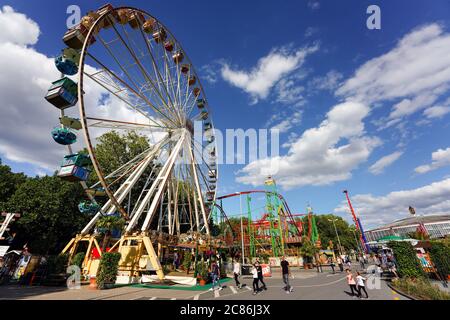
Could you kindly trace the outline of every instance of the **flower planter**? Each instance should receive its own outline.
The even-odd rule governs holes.
[[[90,281],[89,288],[89,289],[96,290],[97,290],[97,284],[96,279],[95,277],[91,277],[89,281]]]
[[[206,285],[206,281],[202,279],[199,281],[199,285],[201,286],[205,286]]]

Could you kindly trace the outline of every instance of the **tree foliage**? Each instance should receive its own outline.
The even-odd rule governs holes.
[[[107,284],[115,283],[117,276],[118,268],[118,264],[121,258],[121,254],[117,252],[111,253],[113,252],[106,252],[102,254],[99,266],[97,273],[96,278],[97,285],[99,289],[105,289]]]
[[[21,218],[17,220],[14,226],[17,236],[22,242],[27,243],[31,252],[40,254],[59,253],[65,245],[87,222],[88,217],[81,214],[78,210],[77,206],[79,202],[83,197],[83,191],[80,185],[66,182],[55,176],[47,176],[43,177],[29,178],[25,183],[21,184],[12,197],[8,200],[7,207],[9,211],[21,213]]]
[[[392,249],[396,261],[397,267],[398,272],[401,277],[420,278],[424,276],[424,272],[421,266],[421,264],[412,245],[408,242],[394,241],[388,242],[388,247]]]
[[[445,278],[447,278],[450,273],[450,247],[446,246],[443,242],[433,241],[430,250],[430,257],[437,270],[439,274]]]
[[[150,147],[149,143],[146,137],[139,135],[135,131],[130,131],[123,135],[122,135],[115,131],[111,131],[104,134],[98,138],[98,142],[95,148],[95,155],[104,173],[110,173],[117,169],[124,164],[128,162],[143,152]],[[91,179],[98,180],[94,172],[91,176]]]
[[[328,247],[330,239],[333,243],[333,247],[338,249],[338,241],[335,229],[333,223],[328,220],[334,220],[336,219],[335,223],[340,242],[342,246],[345,250],[351,250],[349,249],[358,250],[358,245],[355,239],[355,234],[357,240],[359,236],[358,233],[354,234],[352,228],[347,221],[345,221],[342,217],[330,214],[325,215],[315,215],[316,224],[321,242],[322,249],[326,249]],[[304,235],[308,235],[308,218],[306,215],[302,220],[304,228]]]
[[[26,176],[22,173],[13,173],[8,165],[3,165],[0,158],[0,211],[6,210],[6,204],[11,197],[16,191],[18,187],[26,181]]]

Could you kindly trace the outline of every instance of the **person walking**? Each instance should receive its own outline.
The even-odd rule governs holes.
[[[337,261],[340,271],[341,272],[343,272],[344,271],[343,262],[342,258],[339,256],[338,255]]]
[[[367,279],[362,276],[361,276],[360,272],[357,272],[357,276],[356,279],[358,291],[359,298],[362,298],[362,292],[360,291],[364,291],[365,295],[366,295],[366,299],[368,299],[368,294],[365,287],[365,283]]]
[[[346,262],[347,268],[351,270],[352,268],[352,263],[349,256],[346,256]]]
[[[361,254],[359,257],[359,261],[361,269],[364,270],[365,270],[365,261],[363,256]]]
[[[330,265],[332,269],[332,273],[334,274],[336,273],[335,270],[335,265],[334,261],[332,257],[331,256],[329,260],[330,264]]]
[[[263,278],[263,274],[262,267],[258,260],[255,263],[256,268],[257,268],[258,273],[258,277],[259,283],[260,281],[262,285],[262,289],[266,291],[267,289],[266,284],[264,282]]]
[[[352,297],[356,295],[357,297],[359,296],[358,291],[356,287],[356,282],[354,278],[352,273],[351,273],[350,269],[346,269],[347,274],[346,279],[347,277],[347,282],[351,290]]]
[[[258,282],[259,284],[258,271],[255,264],[253,265],[251,273],[252,273],[253,281],[253,295],[254,295],[258,294],[260,290],[259,287]]]
[[[218,264],[213,260],[211,266],[212,285],[210,291],[212,291],[216,289],[216,285],[218,285],[219,292],[221,290],[223,290],[223,288],[220,283],[220,269]]]
[[[285,260],[285,256],[282,256],[282,259],[280,264],[281,266],[282,276],[285,287],[283,288],[286,292],[288,294],[292,292],[293,292],[293,288],[290,286],[289,282],[289,278],[291,274],[290,272],[289,265],[288,261]]]
[[[236,285],[240,290],[242,287],[241,283],[239,281],[239,277],[241,273],[241,265],[239,261],[239,260],[236,259],[234,263],[233,270],[234,278]]]

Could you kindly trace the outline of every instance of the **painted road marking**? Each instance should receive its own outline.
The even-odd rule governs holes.
[[[237,291],[233,286],[230,286],[230,288],[234,295],[235,293],[236,295]]]
[[[246,286],[245,287],[248,291],[252,291],[252,289],[250,287]]]
[[[193,300],[199,300],[200,294],[196,294],[198,295],[195,295]]]
[[[214,290],[214,297],[216,298],[220,297],[219,290]]]
[[[178,298],[173,298],[170,300],[176,300]]]
[[[153,297],[148,300],[156,300],[157,298],[158,297]]]

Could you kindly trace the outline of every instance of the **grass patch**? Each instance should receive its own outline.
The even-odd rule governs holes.
[[[392,281],[392,285],[407,294],[421,300],[450,300],[450,294],[444,292],[435,286],[431,284],[428,280],[420,278],[416,279],[408,278],[402,278],[400,279],[396,279]]]

